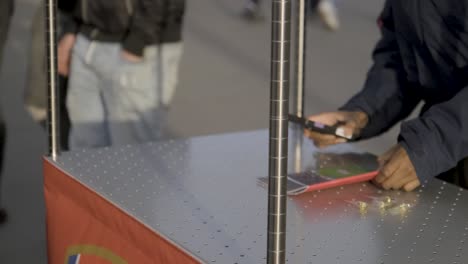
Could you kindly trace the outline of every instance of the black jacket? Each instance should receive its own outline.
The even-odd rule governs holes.
[[[421,100],[426,103],[419,118],[402,123],[399,142],[407,151],[420,179],[425,180],[455,167],[457,163],[468,156],[468,0],[387,0],[382,16],[382,37],[375,48],[373,56],[374,64],[370,70],[363,90],[348,102],[342,110],[362,110],[370,116],[370,122],[363,132],[363,139],[381,134],[410,114]]]
[[[183,18],[185,10],[185,0],[74,0],[64,0],[59,2],[59,7],[61,10],[69,13],[74,17],[75,25],[67,29],[67,31],[79,32],[94,40],[110,42],[121,42],[125,50],[137,55],[142,55],[144,47],[150,45],[171,42],[177,42],[181,40],[182,36],[182,30]]]

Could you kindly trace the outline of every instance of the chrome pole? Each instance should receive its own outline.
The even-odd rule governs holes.
[[[295,46],[295,61],[294,70],[295,76],[294,83],[295,87],[294,92],[293,110],[296,115],[300,117],[304,117],[304,101],[305,71],[306,65],[305,61],[306,39],[306,29],[307,7],[307,0],[297,0],[296,7],[296,29],[294,38]]]
[[[297,0],[296,3],[295,24],[296,28],[294,37],[295,51],[294,77],[293,102],[292,100],[294,114],[300,117],[304,117],[304,112],[305,80],[306,58],[306,36],[307,0]],[[294,170],[297,174],[302,171],[302,158],[303,136],[302,130],[300,126],[296,126],[294,130],[295,157],[294,155],[295,166]]]
[[[289,101],[290,56],[291,10],[291,4],[290,0],[272,0],[272,7],[271,67],[271,90],[270,113],[269,156],[268,232],[268,241],[267,264],[285,264],[286,233],[286,195],[287,175],[288,153],[288,123]]]
[[[294,139],[293,143],[294,147],[294,173],[298,173],[302,172],[302,156],[303,150],[302,152],[303,146],[304,137],[303,135],[304,133],[302,127],[298,125],[295,125],[293,132]]]
[[[48,153],[55,161],[60,151],[60,137],[58,115],[59,117],[58,87],[57,60],[57,30],[56,26],[57,14],[57,7],[56,0],[45,0],[46,14],[46,41],[47,57],[48,91],[48,106],[47,110],[48,114],[47,124],[48,138]]]

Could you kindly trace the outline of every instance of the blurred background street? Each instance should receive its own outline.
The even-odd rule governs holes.
[[[265,4],[262,21],[248,22],[241,18],[242,1],[224,0],[190,0],[188,4],[184,41],[184,50],[179,86],[169,114],[170,126],[177,136],[186,137],[267,128],[269,101],[270,19],[269,1]],[[31,20],[38,4],[38,0],[17,0],[15,12],[6,47],[0,78],[3,111],[7,119],[8,137],[4,175],[3,194],[5,205],[10,213],[10,221],[0,228],[0,264],[46,263],[44,206],[42,191],[41,157],[45,151],[45,134],[24,110],[23,97],[26,80],[30,39]],[[337,2],[342,26],[338,32],[328,32],[317,17],[312,17],[308,22],[306,112],[311,114],[323,111],[334,110],[361,88],[371,60],[370,53],[379,35],[376,21],[384,0],[342,1]],[[365,149],[378,154],[394,143],[398,129],[382,137],[361,144]]]

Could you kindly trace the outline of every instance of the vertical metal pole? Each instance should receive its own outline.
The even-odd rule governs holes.
[[[305,95],[305,80],[306,58],[306,34],[307,4],[307,0],[297,0],[296,5],[295,14],[294,12],[296,30],[294,35],[295,51],[294,77],[293,102],[293,113],[300,117],[304,117]],[[298,173],[302,171],[302,158],[303,136],[302,128],[299,126],[295,126],[294,132],[295,156],[294,158],[295,164],[294,172]]]
[[[47,122],[48,140],[48,153],[54,161],[60,153],[60,141],[59,122],[58,118],[59,114],[58,90],[57,57],[57,30],[56,26],[57,8],[56,0],[45,0],[46,14],[46,41],[47,57],[48,91],[48,118]]]
[[[268,211],[268,241],[267,264],[285,264],[286,233],[286,195],[288,152],[288,123],[289,101],[290,56],[291,6],[290,0],[272,0],[272,14],[271,87],[270,118],[269,163],[269,188]]]
[[[296,125],[293,131],[294,141],[293,140],[294,150],[294,173],[298,173],[302,172],[302,153],[304,137],[303,134],[303,129],[300,125]]]
[[[304,102],[305,70],[306,62],[305,64],[306,36],[306,29],[307,7],[307,0],[297,0],[295,17],[296,19],[296,29],[294,38],[295,46],[295,67],[294,71],[295,75],[294,83],[295,87],[294,91],[293,110],[296,115],[300,117],[304,117]]]

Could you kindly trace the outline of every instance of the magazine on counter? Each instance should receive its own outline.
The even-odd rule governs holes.
[[[318,152],[313,155],[314,159],[314,165],[302,172],[289,174],[287,184],[287,191],[288,195],[297,195],[313,191],[332,188],[345,185],[372,180],[378,173],[378,161],[375,155],[368,153],[326,153]],[[268,177],[264,177],[259,179],[263,186],[268,184]]]

